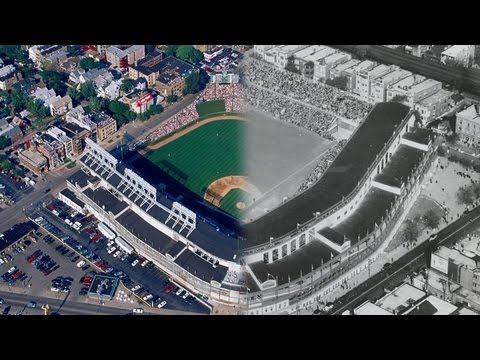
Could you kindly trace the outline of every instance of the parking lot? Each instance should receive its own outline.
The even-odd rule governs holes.
[[[63,243],[64,249],[59,248],[60,253],[72,248],[80,254],[71,255],[71,260],[75,259],[71,266],[75,267],[74,271],[81,272],[77,277],[70,275],[76,280],[71,291],[72,296],[84,296],[86,290],[81,291],[84,284],[78,284],[78,280],[91,270],[100,271],[120,278],[127,289],[134,290],[138,300],[143,299],[145,308],[151,306],[197,313],[210,314],[210,309],[193,296],[182,289],[182,291],[174,284],[170,282],[168,276],[161,271],[151,263],[134,253],[129,255],[115,243],[98,230],[95,218],[78,214],[57,199],[45,206],[41,207],[31,214],[32,219],[43,218],[43,225],[39,224],[58,237]],[[84,260],[83,268],[90,265],[90,269],[80,270],[75,265]],[[56,241],[52,249],[54,253],[61,243]],[[68,253],[59,257],[70,259]]]
[[[1,190],[6,196],[15,202],[23,196],[30,193],[34,190],[34,187],[25,183],[25,181],[21,180],[15,181],[9,176],[0,172],[0,184],[3,186]]]

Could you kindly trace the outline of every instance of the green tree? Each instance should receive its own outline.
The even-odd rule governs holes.
[[[177,49],[175,53],[175,56],[180,59],[196,64],[203,60],[203,53],[191,45],[182,45],[177,48]]]
[[[176,51],[177,51],[178,45],[167,45],[163,47],[163,52],[164,52],[166,57],[170,56],[175,55]]]
[[[12,90],[11,95],[10,93],[11,106],[13,107],[14,111],[21,111],[25,108],[27,103],[29,99],[28,95],[27,95],[23,92],[19,90]]]
[[[70,87],[67,92],[68,94],[72,99],[73,105],[75,106],[79,104],[82,101],[83,97],[82,93],[79,91],[74,87]]]
[[[23,177],[25,176],[25,172],[20,168],[15,168],[12,172],[13,175],[17,177]]]
[[[96,69],[97,68],[97,64],[95,60],[93,58],[89,57],[85,57],[80,61],[79,66],[86,71],[88,71],[92,69]]]
[[[20,49],[22,48],[18,45],[4,45],[0,46],[0,57],[6,57],[11,60],[14,61],[21,63],[27,63],[29,59],[27,51]]]
[[[177,101],[178,100],[178,96],[176,95],[168,95],[166,98],[167,103],[173,103]]]
[[[407,219],[404,224],[404,228],[400,234],[403,242],[412,243],[418,238],[419,234],[419,230],[417,224],[410,219]]]
[[[395,102],[402,103],[407,100],[407,96],[403,95],[398,95],[398,94],[394,96],[390,99],[390,102]]]
[[[63,96],[66,94],[67,90],[66,81],[68,80],[67,75],[51,70],[45,70],[40,72],[40,76],[41,76],[43,81],[49,89],[54,89],[57,94]]]
[[[91,97],[90,104],[91,108],[96,111],[99,112],[105,109],[105,104],[104,99],[96,96],[92,98]]]
[[[3,160],[0,164],[0,168],[3,170],[7,171],[11,170],[13,166],[12,165],[10,161],[8,160]]]
[[[473,204],[474,200],[474,196],[473,192],[471,188],[467,186],[460,187],[456,194],[458,204],[469,205]]]
[[[287,59],[287,63],[285,67],[285,70],[295,73],[300,73],[299,69],[297,67],[295,64],[295,59],[293,55]]]
[[[67,52],[69,57],[79,56],[82,55],[83,51],[82,51],[80,46],[76,45],[68,45],[67,48]]]
[[[433,229],[437,228],[440,222],[441,216],[436,212],[432,209],[430,209],[423,215],[422,220],[423,222],[428,228]]]
[[[86,81],[86,82],[80,85],[80,91],[83,97],[84,98],[88,100],[92,99],[91,98],[96,96],[96,91],[92,81]]]
[[[37,99],[29,99],[26,106],[27,110],[36,118],[40,120],[43,120],[47,115],[47,110],[46,106],[44,106],[42,102],[41,102]]]
[[[200,76],[199,72],[195,71],[194,71],[188,75],[185,80],[185,85],[184,94],[193,94],[199,91],[200,87]]]
[[[454,145],[459,139],[459,135],[456,133],[451,133],[451,134],[446,136],[445,138],[448,143],[452,145]]]
[[[121,84],[120,89],[120,90],[126,94],[130,93],[133,90],[135,82],[131,79],[124,79]]]
[[[8,138],[4,136],[0,136],[0,150],[2,150],[8,146],[9,144],[9,140]]]

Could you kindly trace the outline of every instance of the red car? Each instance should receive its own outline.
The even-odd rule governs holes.
[[[171,283],[169,283],[166,288],[165,291],[166,293],[170,293],[174,288],[175,286]]]

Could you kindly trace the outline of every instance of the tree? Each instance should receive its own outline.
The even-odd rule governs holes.
[[[401,235],[403,242],[412,243],[417,239],[419,234],[419,230],[417,224],[408,218],[405,222],[403,232],[402,230]]]
[[[29,60],[27,52],[21,49],[22,48],[18,45],[4,45],[0,46],[0,57],[6,57],[11,60],[14,61],[24,64],[25,63]]]
[[[295,59],[293,55],[288,58],[287,63],[285,67],[285,70],[295,73],[301,73],[295,64]]]
[[[187,94],[193,94],[199,91],[200,87],[200,76],[199,72],[195,71],[193,71],[193,72],[189,74],[185,80],[185,86],[184,93]]]
[[[88,81],[80,85],[80,91],[83,97],[88,100],[91,98],[96,96],[96,91],[92,81]]]
[[[17,177],[24,177],[25,173],[21,168],[15,168],[12,172],[13,175]]]
[[[436,212],[432,209],[430,209],[424,214],[422,219],[424,224],[428,227],[428,228],[433,229],[437,228],[440,222],[441,216]]]
[[[45,105],[37,99],[29,99],[26,109],[36,118],[40,120],[43,120],[47,115],[47,109]]]
[[[108,109],[114,119],[117,121],[118,125],[122,125],[127,123],[130,121],[134,120],[136,118],[136,114],[129,110],[129,109],[128,105],[116,100],[112,100],[108,105]]]
[[[166,57],[170,56],[175,55],[176,51],[177,51],[178,45],[167,45],[163,48],[163,52],[164,52]]]
[[[348,78],[344,76],[340,76],[333,79],[327,79],[326,82],[327,85],[333,86],[345,91],[348,89]]]
[[[439,146],[437,150],[437,154],[440,156],[444,157],[446,155],[446,151],[444,147],[443,146]]]
[[[178,97],[177,95],[168,95],[166,99],[167,103],[173,103],[177,101]]]
[[[454,145],[459,139],[459,135],[456,133],[451,133],[451,134],[446,136],[445,138],[448,143],[452,145]]]
[[[402,103],[407,100],[407,96],[403,95],[398,95],[398,94],[396,95],[390,99],[390,102],[395,102]]]
[[[89,57],[85,57],[80,61],[79,66],[86,71],[88,71],[92,69],[96,69],[97,68],[97,64],[95,60],[93,58]]]
[[[10,93],[11,107],[12,105],[14,111],[22,111],[26,106],[27,102],[29,98],[25,93],[19,90],[12,90],[11,95]]]
[[[176,49],[175,56],[180,59],[191,62],[191,63],[196,64],[203,60],[203,53],[191,45],[181,45]]]
[[[470,187],[470,188],[475,199],[476,199],[480,198],[480,183],[473,183]]]
[[[135,84],[135,82],[131,79],[124,79],[120,87],[120,90],[126,94],[130,93],[134,88]]]
[[[456,194],[458,204],[470,205],[473,204],[474,200],[474,196],[473,192],[471,188],[467,186],[460,187]]]
[[[2,150],[8,146],[9,144],[9,139],[5,136],[0,136],[0,150]]]
[[[99,112],[105,109],[106,107],[106,105],[104,99],[96,96],[92,98],[91,97],[90,104],[91,108],[95,111]]]
[[[11,170],[13,166],[12,165],[10,161],[8,160],[3,160],[0,164],[0,168],[3,170],[7,171]]]
[[[49,89],[54,89],[57,94],[62,96],[66,94],[67,90],[66,82],[68,79],[66,75],[52,70],[45,70],[40,72],[43,81]]]
[[[77,105],[82,101],[83,97],[82,93],[74,87],[70,87],[67,92],[70,97],[72,98],[72,103],[73,101],[75,107]]]

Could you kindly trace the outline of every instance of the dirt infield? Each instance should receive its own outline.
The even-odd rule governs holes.
[[[252,184],[248,180],[247,176],[226,176],[215,181],[210,184],[203,198],[219,208],[222,199],[233,189],[240,189],[248,193],[253,197],[257,197],[261,196],[261,192]]]
[[[147,146],[146,148],[142,150],[143,153],[160,148],[192,131],[198,128],[203,125],[214,121],[227,120],[241,120],[246,121],[249,119],[236,115],[221,115],[212,117],[202,121],[197,122],[191,126],[188,127],[178,132],[158,143]]]

